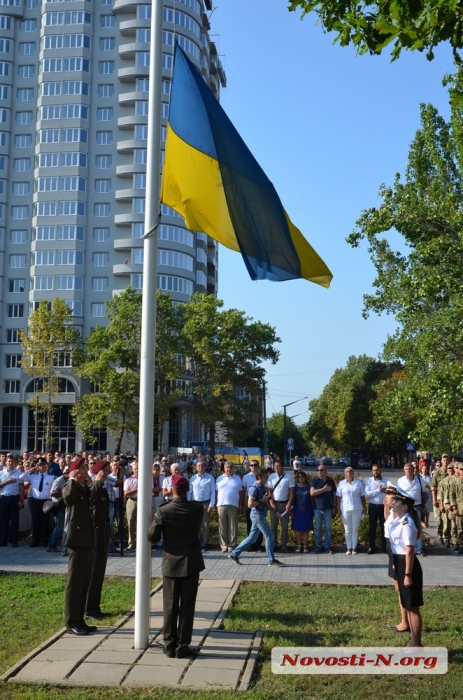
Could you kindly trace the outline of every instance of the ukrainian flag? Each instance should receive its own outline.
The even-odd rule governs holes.
[[[204,232],[230,249],[240,251],[252,280],[265,279],[279,281],[303,278],[329,288],[332,275],[327,266],[290,220],[272,184],[256,161],[198,71],[177,43],[175,51],[170,107],[160,201],[180,213],[184,217],[187,229]]]

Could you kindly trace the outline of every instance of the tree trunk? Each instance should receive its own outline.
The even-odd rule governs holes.
[[[120,453],[121,445],[122,441],[125,431],[125,415],[124,413],[121,417],[122,421],[121,431],[120,431],[118,439],[115,448],[115,453],[118,454]]]
[[[215,455],[215,423],[212,423],[209,427],[209,452],[213,458]]]

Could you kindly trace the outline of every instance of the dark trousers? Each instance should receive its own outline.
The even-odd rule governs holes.
[[[94,547],[72,547],[68,545],[69,557],[67,585],[65,595],[65,622],[66,628],[70,628],[81,625],[83,621],[88,590],[90,582],[93,561]]]
[[[247,551],[259,551],[262,545],[263,539],[263,532],[259,531],[258,537],[251,547]],[[246,508],[246,515],[247,535],[249,536],[252,526],[251,518],[250,517],[251,509]]]
[[[163,635],[165,648],[171,652],[181,648],[185,648],[191,643],[196,598],[199,582],[199,573],[184,577],[163,577],[163,598],[164,618]]]
[[[1,534],[1,544],[6,545],[8,541],[8,537],[11,521],[11,541],[13,545],[17,545],[18,539],[19,511],[18,506],[20,499],[19,493],[18,495],[4,496],[0,496],[0,512]]]
[[[369,521],[369,544],[370,548],[376,548],[376,534],[378,523],[379,521],[382,548],[384,552],[386,549],[386,540],[384,532],[384,506],[381,504],[375,504],[369,503],[368,507]]]
[[[100,545],[95,548],[94,553],[92,568],[86,603],[85,612],[91,615],[97,615],[101,612],[100,608],[102,588],[104,582],[108,553],[108,545]]]
[[[32,526],[32,539],[34,544],[38,545],[41,543],[46,547],[48,543],[49,533],[49,513],[43,513],[42,510],[45,500],[30,497],[28,500],[31,514]]]

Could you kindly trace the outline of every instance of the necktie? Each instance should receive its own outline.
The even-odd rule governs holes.
[[[44,475],[43,473],[42,473],[40,482],[38,488],[38,492],[41,493],[43,489]]]

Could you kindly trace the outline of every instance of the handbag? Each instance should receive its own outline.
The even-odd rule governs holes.
[[[59,503],[51,500],[46,500],[43,505],[42,507],[42,511],[45,515],[50,513],[55,516],[58,511]]]

